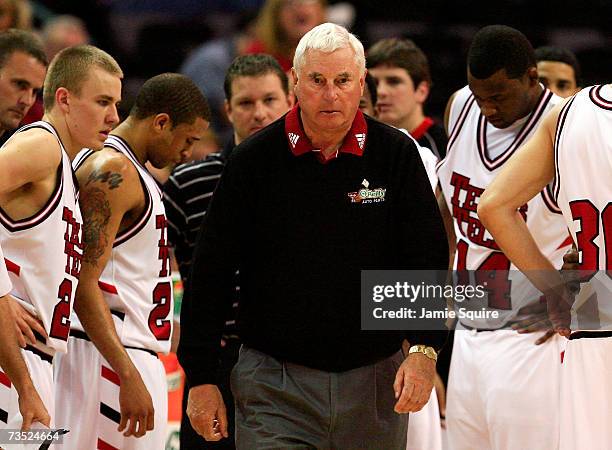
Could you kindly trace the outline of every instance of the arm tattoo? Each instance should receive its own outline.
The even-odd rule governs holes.
[[[97,267],[98,260],[104,253],[104,249],[108,244],[109,238],[106,230],[111,214],[111,208],[105,194],[101,189],[93,187],[86,190],[81,191],[81,198],[80,203],[83,220],[83,233],[84,249],[83,260]]]
[[[97,170],[93,170],[89,176],[86,185],[96,181],[104,182],[108,182],[110,189],[118,188],[123,179],[120,173],[108,171],[104,172]]]

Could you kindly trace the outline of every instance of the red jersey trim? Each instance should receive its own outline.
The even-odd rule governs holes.
[[[480,157],[485,167],[490,171],[492,171],[502,166],[515,152],[522,144],[529,134],[537,125],[544,112],[546,106],[554,95],[548,89],[544,89],[535,108],[531,113],[527,121],[519,131],[514,140],[501,154],[494,158],[490,158],[487,147],[487,141],[486,130],[489,123],[481,112],[477,128],[477,144]]]
[[[301,122],[299,105],[295,105],[285,118],[285,132],[287,137],[289,149],[296,157],[312,151],[320,153],[320,149],[315,149],[303,129]],[[362,112],[358,110],[352,124],[339,149],[330,159],[337,157],[339,152],[352,154],[358,156],[362,156],[365,146],[367,138],[367,124]]]
[[[120,386],[120,381],[119,376],[115,372],[103,365],[101,367],[101,377],[105,379],[118,386]]]
[[[96,445],[97,450],[120,450],[106,442],[100,438],[98,438],[97,443],[97,447]]]
[[[559,168],[559,162],[560,140],[568,113],[576,97],[574,95],[562,108],[559,114],[555,132],[555,137],[553,149],[554,149],[555,171],[555,177],[553,181],[552,193],[552,197],[556,204],[558,201],[558,197],[560,192],[561,180],[561,176]]]
[[[0,383],[8,388],[11,388],[11,382],[7,375],[4,372],[0,371]]]
[[[4,258],[5,263],[7,271],[13,273],[17,276],[21,275],[20,274],[20,266],[12,261],[6,258]]]
[[[118,293],[117,288],[113,285],[100,281],[98,281],[98,285],[101,290],[110,294],[114,294],[117,295]]]
[[[444,164],[452,151],[452,147],[459,135],[466,121],[468,114],[475,102],[475,97],[471,94],[470,95],[463,106],[456,122],[453,126],[449,136],[449,139],[447,145],[447,152],[445,158],[438,162],[436,166],[436,171],[437,173]]]
[[[42,223],[53,213],[60,203],[62,198],[63,184],[63,160],[64,148],[52,125],[45,122],[46,126],[40,123],[34,123],[21,128],[16,133],[36,128],[42,129],[54,135],[60,144],[60,160],[56,174],[56,184],[47,202],[39,211],[24,219],[14,220],[0,207],[0,224],[5,227],[8,231],[12,233],[32,228]]]
[[[140,217],[129,227],[116,234],[113,248],[120,245],[139,233],[144,228],[152,214],[153,208],[153,202],[152,195],[141,173],[137,170],[143,191],[145,202],[145,207]],[[121,138],[115,135],[111,135],[106,141],[104,146],[112,149],[126,156],[136,167],[139,167],[148,173],[148,171],[139,161],[127,142]]]
[[[599,85],[597,86],[593,86],[589,91],[589,96],[592,102],[599,107],[606,110],[612,110],[612,101],[607,100],[601,95],[601,91],[604,85]]]

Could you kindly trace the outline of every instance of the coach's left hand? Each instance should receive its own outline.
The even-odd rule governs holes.
[[[422,409],[429,399],[434,385],[434,379],[436,371],[436,362],[428,357],[421,353],[413,353],[408,355],[398,370],[393,387],[397,401],[394,408],[395,412],[402,413],[416,412]]]

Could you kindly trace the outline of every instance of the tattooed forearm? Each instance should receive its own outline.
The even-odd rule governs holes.
[[[93,182],[99,181],[105,183],[103,182],[108,182],[110,189],[118,188],[123,180],[121,174],[114,172],[109,171],[103,172],[97,170],[93,170],[89,176],[86,185],[88,185]]]
[[[93,187],[85,189],[81,192],[80,204],[83,218],[83,234],[84,248],[83,261],[96,266],[99,259],[103,254],[109,240],[106,230],[111,214],[111,208],[104,192],[98,188]]]

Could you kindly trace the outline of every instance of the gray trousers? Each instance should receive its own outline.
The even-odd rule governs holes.
[[[395,413],[393,409],[395,402],[393,384],[396,372],[403,360],[401,351],[375,364],[340,373],[326,372],[290,363],[284,363],[256,350],[242,346],[238,362],[231,373],[231,388],[235,399],[236,411],[236,446],[238,450],[283,449],[404,450],[406,446],[408,416]]]

